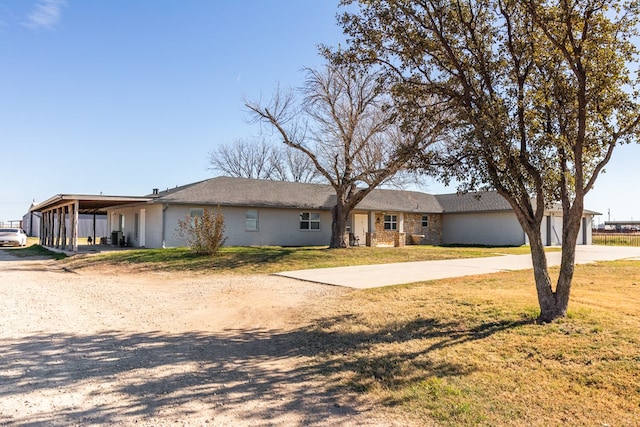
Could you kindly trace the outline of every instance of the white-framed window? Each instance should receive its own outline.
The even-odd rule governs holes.
[[[258,229],[258,210],[248,210],[246,211],[245,222],[245,227],[246,231],[257,231]]]
[[[195,218],[197,217],[202,218],[204,215],[204,209],[202,208],[191,208],[189,214],[190,218]]]
[[[427,228],[428,226],[429,221],[428,219],[428,215],[422,215],[422,218],[421,223],[423,228]]]
[[[384,230],[397,230],[397,215],[384,215]]]
[[[204,209],[202,208],[191,208],[189,211],[189,218],[191,225],[195,225],[199,223],[204,216]]]
[[[314,212],[301,212],[299,218],[300,216],[299,229],[302,230],[320,230],[320,213]]]

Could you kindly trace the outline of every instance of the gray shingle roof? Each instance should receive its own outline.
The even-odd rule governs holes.
[[[357,206],[358,209],[371,210],[408,212],[419,213],[441,213],[442,209],[436,197],[436,196],[420,192],[395,190],[375,189],[365,197],[361,203]]]
[[[318,209],[331,209],[335,204],[335,193],[331,187],[327,185],[310,184],[228,177],[218,177],[159,193],[156,203],[203,204],[227,206],[276,207],[284,207]]]
[[[435,196],[440,204],[444,213],[480,212],[501,211],[510,211],[512,209],[508,202],[500,195],[496,192],[486,191],[484,192],[476,192],[445,194]]]
[[[160,192],[155,199],[155,203],[196,204],[205,204],[227,206],[280,207],[330,210],[335,204],[336,198],[334,189],[330,185],[299,183],[229,177],[218,177],[207,180]],[[358,205],[358,209],[390,211],[440,213],[442,210],[435,196],[419,192],[375,189]]]
[[[271,207],[329,210],[335,205],[336,197],[334,189],[330,185],[301,183],[229,177],[218,177],[162,191],[149,197],[155,198],[154,203],[199,204],[230,206]],[[511,211],[512,209],[508,202],[496,192],[492,191],[434,195],[413,191],[374,189],[356,208],[360,210],[367,210],[424,213],[453,213]]]
[[[439,195],[435,196],[442,207],[444,213],[486,212],[507,211],[512,211],[510,204],[500,195],[494,191],[486,191],[482,192],[472,192],[461,194],[456,193]],[[555,202],[546,208],[546,211],[558,212],[562,213],[562,207],[560,203]],[[583,214],[600,215],[600,213],[592,210],[584,209]],[[535,199],[532,199],[532,203],[535,209]]]

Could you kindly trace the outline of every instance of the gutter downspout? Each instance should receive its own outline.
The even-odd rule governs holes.
[[[166,215],[165,213],[168,208],[168,204],[163,204],[162,213],[162,249],[166,249],[165,227],[166,221]]]
[[[560,245],[561,247],[562,243],[562,242],[556,230],[555,226],[552,227],[552,228],[557,240],[559,246]]]

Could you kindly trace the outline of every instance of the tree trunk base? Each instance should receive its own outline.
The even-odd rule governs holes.
[[[545,324],[550,323],[558,319],[567,317],[567,313],[566,309],[554,309],[550,310],[546,310],[542,311],[536,320],[536,323],[541,324]]]

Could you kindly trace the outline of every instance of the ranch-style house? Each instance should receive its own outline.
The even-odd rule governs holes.
[[[79,214],[106,215],[107,236],[92,236],[96,243],[119,244],[135,247],[159,248],[185,246],[177,233],[179,220],[202,215],[205,209],[220,209],[225,218],[227,246],[273,245],[282,246],[326,245],[330,242],[332,208],[335,204],[335,191],[328,185],[223,177],[217,177],[163,191],[154,190],[147,196],[109,196],[60,194],[32,207],[30,211],[41,212],[40,240],[46,246],[77,249],[77,227],[74,235],[74,226]],[[519,246],[529,242],[509,204],[495,192],[434,195],[413,191],[375,189],[352,212],[348,227],[350,245],[401,246],[415,244],[441,244]],[[558,206],[546,210],[541,229],[543,241],[546,245],[561,245],[562,211]],[[591,244],[591,221],[596,212],[584,210],[578,244]]]

